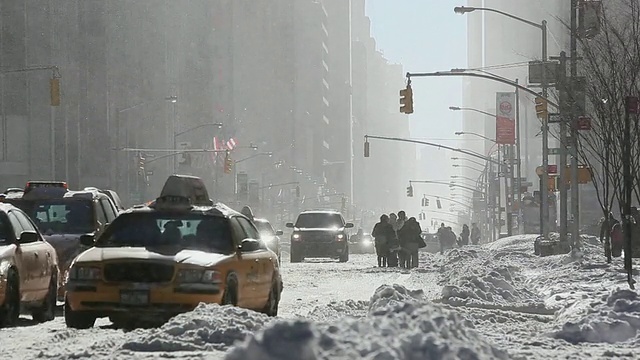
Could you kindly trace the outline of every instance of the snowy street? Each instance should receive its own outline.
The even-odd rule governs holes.
[[[502,239],[490,245],[452,250],[444,255],[422,253],[420,268],[409,271],[375,268],[375,255],[353,255],[347,264],[321,260],[309,260],[299,264],[282,263],[285,284],[279,318],[275,320],[247,310],[203,304],[192,313],[180,315],[161,328],[128,332],[111,329],[106,319],[90,330],[67,330],[61,317],[50,323],[35,325],[25,316],[19,327],[0,330],[4,357],[20,359],[41,358],[138,358],[323,359],[521,358],[525,359],[636,357],[634,350],[640,343],[637,331],[640,327],[640,298],[626,286],[621,257],[606,265],[594,238],[587,240],[582,260],[573,260],[568,254],[541,258],[534,256],[531,236]]]

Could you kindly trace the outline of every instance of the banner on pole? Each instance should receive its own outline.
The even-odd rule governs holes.
[[[515,92],[496,92],[496,107],[497,111],[496,124],[496,140],[497,144],[506,144],[511,145],[515,144]]]

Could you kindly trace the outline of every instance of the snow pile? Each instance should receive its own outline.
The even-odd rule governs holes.
[[[166,352],[189,351],[206,351],[226,349],[236,341],[242,340],[249,334],[263,327],[273,319],[263,314],[242,308],[227,306],[221,306],[217,304],[201,304],[191,312],[178,315],[158,329],[138,330],[132,332],[127,341],[122,345],[122,349],[139,352]]]
[[[226,360],[274,360],[377,359],[508,359],[507,354],[489,344],[478,336],[466,321],[454,313],[428,302],[421,302],[419,293],[412,292],[400,286],[381,286],[372,296],[369,316],[360,319],[348,318],[332,323],[316,323],[306,320],[293,320],[274,322],[229,351]]]
[[[447,260],[440,270],[442,277],[442,302],[456,306],[465,306],[492,309],[510,310],[540,314],[546,314],[553,313],[554,309],[548,309],[538,294],[531,290],[521,272],[525,264],[531,265],[537,258],[533,253],[533,240],[525,236],[499,239],[488,248],[471,247],[451,250],[445,254]]]
[[[579,322],[569,322],[565,323],[562,329],[553,335],[557,338],[562,339],[575,344],[585,342],[597,343],[602,342],[610,343],[623,342],[635,338],[640,327],[640,296],[634,291],[626,289],[616,289],[607,296],[603,296],[599,301],[592,303],[586,314]]]
[[[368,312],[369,302],[360,300],[361,301],[351,300],[352,299],[344,301],[333,301],[326,305],[317,306],[305,317],[323,321],[340,319],[346,317],[361,317],[366,316],[367,312]]]

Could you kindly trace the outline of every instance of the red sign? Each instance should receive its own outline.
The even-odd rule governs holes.
[[[591,130],[591,120],[590,118],[585,116],[580,116],[582,117],[578,117],[577,122],[577,130]]]
[[[638,97],[636,97],[630,96],[626,98],[627,112],[630,114],[636,114],[640,113],[640,101]]]
[[[498,92],[496,95],[496,107],[498,111],[496,118],[496,144],[508,144],[510,145],[515,144],[516,133],[515,126],[515,113],[514,109],[515,99],[515,93],[511,92]]]
[[[557,174],[558,170],[558,169],[557,165],[548,165],[547,173],[550,174]]]

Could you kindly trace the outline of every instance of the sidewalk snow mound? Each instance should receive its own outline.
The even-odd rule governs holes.
[[[371,313],[366,318],[347,318],[328,323],[319,323],[301,319],[274,322],[232,349],[227,353],[226,360],[308,360],[363,359],[383,360],[400,359],[414,360],[423,359],[509,359],[508,355],[485,341],[471,328],[471,324],[455,313],[429,302],[419,300],[420,296],[398,285],[379,287],[372,297]]]
[[[640,297],[636,292],[626,289],[616,289],[607,296],[603,296],[599,302],[593,303],[587,311],[587,315],[577,322],[568,322],[564,324],[562,329],[554,334],[554,337],[565,340],[571,343],[576,344],[584,342],[597,343],[612,343],[623,342],[635,338],[640,327]]]
[[[442,281],[442,302],[454,306],[465,306],[489,309],[497,309],[539,314],[553,314],[554,310],[546,308],[543,300],[525,284],[525,280],[519,273],[523,263],[532,261],[533,254],[527,254],[521,246],[527,237],[514,237],[500,240],[504,243],[492,250],[484,248],[476,249],[456,249],[447,253],[447,263],[441,267]]]
[[[333,301],[326,305],[317,306],[305,317],[318,321],[327,321],[340,319],[346,316],[353,317],[365,317],[368,311],[369,303],[361,300],[357,301],[352,299],[344,301]]]
[[[163,352],[223,350],[232,345],[235,341],[242,340],[249,334],[261,328],[273,319],[263,314],[241,308],[229,306],[221,306],[217,304],[201,304],[191,312],[178,315],[159,328],[146,330],[138,330],[131,333],[129,340],[122,345],[122,349],[140,352]]]

